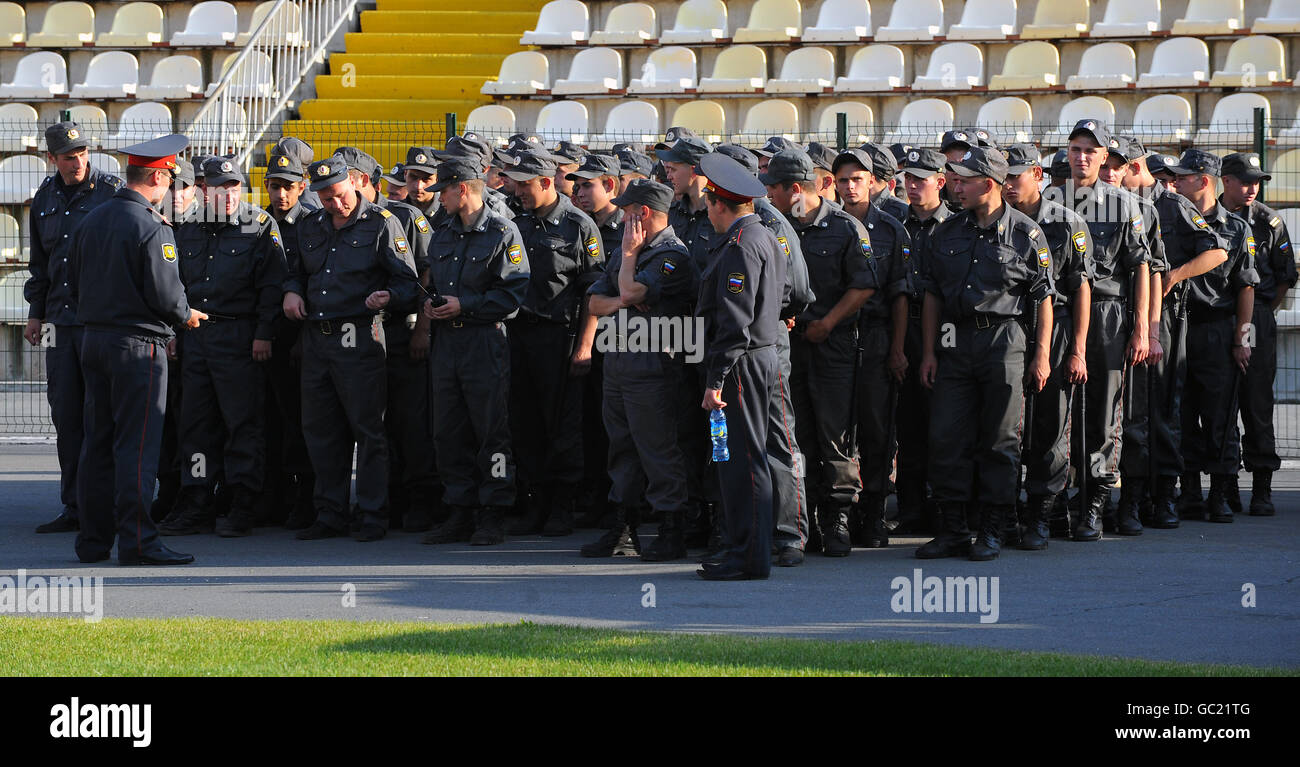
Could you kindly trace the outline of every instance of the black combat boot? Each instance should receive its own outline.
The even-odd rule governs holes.
[[[255,493],[248,488],[241,485],[236,485],[231,487],[231,505],[229,513],[216,521],[216,532],[221,537],[242,537],[247,536],[251,533],[255,523],[257,498]]]
[[[1075,508],[1077,517],[1077,503],[1073,508],[1067,500],[1067,494],[1063,492],[1057,495],[1048,517],[1050,538],[1070,539],[1072,526],[1070,516],[1071,509]]]
[[[863,507],[861,520],[863,541],[862,546],[869,548],[886,548],[889,544],[889,529],[885,518],[887,499],[883,496],[872,495],[867,497],[866,502]]]
[[[470,539],[470,544],[476,546],[502,544],[505,539],[504,523],[506,508],[501,506],[486,506],[478,509],[474,516],[475,529]]]
[[[166,519],[174,509],[180,494],[181,486],[179,472],[169,472],[159,475],[158,494],[151,506],[150,517],[156,524]]]
[[[1100,540],[1102,536],[1101,516],[1109,500],[1111,492],[1110,487],[1097,487],[1091,491],[1087,506],[1081,509],[1079,518],[1072,533],[1072,540],[1085,542]]]
[[[917,558],[928,559],[963,556],[968,556],[971,551],[971,537],[967,519],[967,505],[959,502],[940,502],[938,506],[942,524],[941,533],[934,539],[918,548],[915,555]]]
[[[175,536],[214,532],[215,527],[215,516],[213,495],[207,487],[194,485],[184,487],[173,513],[158,526],[158,532],[162,535]]]
[[[437,498],[421,493],[411,496],[407,509],[402,518],[401,525],[402,531],[410,533],[425,532],[431,530],[434,524],[435,514],[434,509],[437,504]]]
[[[852,544],[848,528],[848,508],[838,508],[821,513],[821,524],[822,552],[824,556],[833,557],[846,557],[851,553]]]
[[[688,502],[683,537],[685,545],[690,549],[711,548],[710,542],[712,533],[712,524],[713,504],[701,501],[697,503]]]
[[[314,490],[315,476],[311,474],[297,474],[296,493],[293,506],[284,523],[285,528],[291,530],[301,530],[309,528],[316,520],[316,512],[314,506]]]
[[[1203,499],[1199,472],[1193,473],[1184,473],[1181,478],[1181,485],[1176,508],[1180,520],[1204,520],[1206,515],[1206,507]]]
[[[721,504],[709,502],[705,506],[709,519],[709,532],[706,553],[696,560],[704,563],[715,562],[720,563],[727,550],[726,533]]]
[[[1250,516],[1272,516],[1276,513],[1271,494],[1271,480],[1273,472],[1268,470],[1260,470],[1253,473],[1252,494],[1249,510]]]
[[[642,552],[636,528],[639,523],[639,514],[637,509],[622,505],[615,505],[612,510],[614,517],[614,526],[593,543],[583,545],[580,549],[581,556],[589,558],[624,557],[638,555]]]
[[[548,516],[541,532],[544,537],[560,537],[572,534],[574,527],[573,521],[577,497],[577,486],[557,485],[554,490]]]
[[[1143,527],[1139,515],[1139,506],[1143,498],[1147,497],[1147,480],[1135,477],[1125,477],[1123,482],[1114,522],[1114,532],[1126,536],[1135,536],[1143,534]]]
[[[1244,511],[1241,500],[1240,494],[1238,474],[1234,473],[1224,475],[1224,494],[1225,502],[1230,511],[1235,515],[1241,515]]]
[[[1022,550],[1043,550],[1048,548],[1050,533],[1049,519],[1055,503],[1055,495],[1046,496],[1030,496],[1028,499],[1024,530],[1018,547]]]
[[[641,558],[645,561],[670,561],[683,558],[688,554],[683,538],[685,510],[679,509],[674,511],[665,512],[658,527],[658,534],[655,540],[641,552]]]
[[[1018,547],[1022,539],[1020,523],[1021,517],[1019,504],[1006,506],[1005,510],[1001,516],[1001,522],[1000,543],[1008,547]]]
[[[1151,527],[1158,529],[1174,529],[1180,526],[1179,516],[1175,504],[1175,489],[1178,477],[1161,475],[1157,479],[1153,492],[1152,509],[1152,520]]]
[[[550,509],[550,492],[536,485],[527,495],[526,499],[520,499],[525,510],[523,515],[515,519],[509,528],[509,535],[530,535],[540,533],[548,520]]]
[[[475,530],[474,507],[461,505],[449,505],[450,512],[447,520],[427,533],[422,539],[422,544],[434,544],[461,543],[469,541]]]
[[[981,524],[974,543],[970,548],[969,559],[973,561],[987,561],[995,559],[1000,555],[1002,541],[1002,533],[1006,525],[1006,518],[1014,512],[1014,506],[983,504],[981,512]]]
[[[1212,474],[1209,492],[1205,504],[1206,516],[1209,522],[1220,523],[1232,523],[1234,515],[1226,500],[1226,494],[1229,482],[1230,475]]]

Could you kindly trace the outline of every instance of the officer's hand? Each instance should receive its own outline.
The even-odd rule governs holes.
[[[805,327],[804,332],[804,336],[807,341],[811,343],[823,343],[828,337],[831,329],[823,319],[819,319],[808,323]]]
[[[201,320],[205,320],[209,318],[207,314],[191,308],[189,317],[185,324],[187,328],[193,329],[198,327]]]
[[[426,298],[423,303],[422,310],[424,316],[429,319],[434,319],[434,313],[431,299]]]
[[[282,308],[285,314],[289,319],[301,321],[306,319],[305,303],[299,294],[293,292],[289,292],[285,294],[282,304]]]
[[[796,324],[796,320],[793,316],[784,320],[786,326],[788,331],[793,331]]]
[[[173,337],[166,343],[166,353],[168,360],[175,361],[179,359],[178,350],[179,345],[177,337]]]
[[[409,355],[411,359],[420,360],[426,359],[428,355],[430,346],[430,335],[426,332],[413,332],[409,344]]]
[[[891,349],[888,361],[888,368],[893,379],[898,382],[902,382],[906,376],[908,366],[908,362],[904,351],[901,349]]]
[[[937,372],[937,358],[931,353],[924,355],[919,372],[922,385],[929,389],[933,388]]]
[[[589,373],[592,365],[592,354],[590,348],[584,350],[580,346],[574,353],[571,359],[570,371],[569,372],[570,376],[582,376]]]
[[[622,256],[636,258],[645,242],[645,229],[639,218],[631,217],[624,220],[622,228]]]
[[[1042,391],[1050,375],[1050,363],[1046,353],[1035,353],[1030,363],[1030,368],[1028,371],[1028,384],[1031,392],[1036,393]]]
[[[39,345],[42,325],[42,320],[38,318],[28,318],[23,336],[30,345],[35,346]]]
[[[391,295],[388,291],[381,290],[373,292],[365,299],[365,304],[368,309],[375,310],[382,310],[388,305]]]
[[[706,389],[702,403],[702,408],[706,410],[715,410],[725,408],[728,404],[721,400],[720,394],[720,390],[714,389]]]
[[[1087,370],[1086,361],[1080,353],[1071,353],[1070,357],[1067,361],[1066,379],[1072,384],[1084,384],[1087,380]]]
[[[461,314],[461,305],[457,296],[444,296],[447,302],[442,306],[432,308],[432,312],[431,316],[433,319],[444,320],[453,319]]]
[[[1233,347],[1233,356],[1235,361],[1242,373],[1247,372],[1251,355],[1251,346],[1246,346],[1238,345]]]
[[[1163,348],[1158,335],[1148,335],[1148,355],[1145,363],[1150,367],[1154,367],[1160,363],[1163,357]]]
[[[1131,337],[1128,346],[1128,359],[1130,363],[1134,365],[1140,364],[1148,357],[1149,349],[1146,331],[1140,331],[1134,333]]]
[[[272,342],[268,340],[254,339],[252,347],[252,355],[254,360],[260,362],[264,362],[268,360],[272,357]]]

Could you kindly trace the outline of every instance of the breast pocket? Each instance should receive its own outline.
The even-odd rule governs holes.
[[[536,243],[539,253],[544,259],[543,267],[560,276],[571,276],[577,271],[579,264],[578,252],[581,245],[576,242],[571,242],[562,237],[552,235],[548,235],[538,239]],[[532,260],[533,248],[528,251]]]

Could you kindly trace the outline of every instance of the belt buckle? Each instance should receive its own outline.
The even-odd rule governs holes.
[[[975,325],[977,329],[986,329],[992,326],[989,318],[985,315],[977,315],[975,318]]]
[[[318,328],[320,333],[327,336],[332,335],[332,323],[329,321],[318,321]]]
[[[452,328],[461,328],[465,325],[462,320],[452,320],[450,324]]]

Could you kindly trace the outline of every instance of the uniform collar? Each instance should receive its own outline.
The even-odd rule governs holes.
[[[677,240],[676,234],[670,224],[657,233],[645,243],[641,253],[648,253],[671,241]]]
[[[1235,213],[1248,221],[1255,216],[1260,209],[1257,207],[1258,199],[1243,206],[1239,211],[1235,211]],[[1222,194],[1216,200],[1217,207],[1227,210],[1224,204]]]
[[[488,204],[484,202],[470,226],[466,229],[463,225],[459,214],[452,214],[450,217],[450,226],[457,231],[464,232],[468,231],[481,232],[486,230],[488,217],[490,212]]]
[[[538,215],[539,211],[535,210],[531,213],[537,219],[553,226],[559,224],[567,212],[566,206],[570,207],[572,205],[564,195],[558,195],[556,202],[546,216]]]
[[[833,202],[823,198],[812,221],[805,224],[801,222],[798,224],[802,228],[815,227],[824,228],[829,226],[829,218],[838,206]]]
[[[1204,219],[1209,223],[1213,225],[1223,225],[1228,219],[1229,213],[1225,207],[1216,201],[1214,207],[1208,212],[1201,214]]]
[[[744,227],[752,225],[757,226],[762,226],[761,220],[756,214],[750,213],[738,218],[727,231],[724,236],[712,238],[709,248],[710,251],[719,249],[727,243],[736,241]]]
[[[970,226],[976,230],[988,232],[996,230],[996,234],[1003,235],[1010,225],[1010,217],[1013,206],[1012,206],[1004,200],[1002,204],[1002,210],[1000,215],[987,227],[979,227],[978,220],[976,214],[972,211],[968,211]]]
[[[616,230],[620,227],[625,214],[621,208],[615,207],[612,213],[606,219],[604,223],[599,225],[602,228],[606,228]]]
[[[929,218],[922,220],[916,213],[910,204],[908,207],[908,219],[919,224],[925,224],[932,223],[936,224],[941,223],[950,217],[954,214],[953,210],[950,208],[941,200],[938,206]]]

